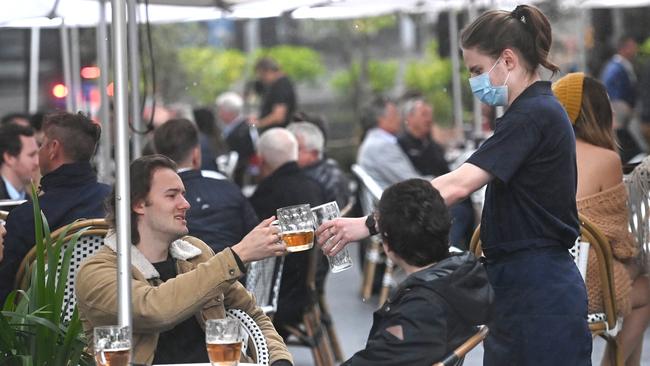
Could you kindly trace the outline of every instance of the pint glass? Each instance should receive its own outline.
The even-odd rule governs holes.
[[[308,204],[285,207],[277,209],[277,217],[281,232],[281,236],[287,247],[287,252],[297,252],[307,250],[312,248],[314,239],[314,220]]]
[[[211,319],[206,322],[206,345],[209,358],[212,366],[238,366],[240,357],[242,344],[242,333],[239,321],[235,319],[229,319]]]
[[[340,212],[336,200],[313,208],[312,211],[314,215],[317,227],[321,225],[325,222],[331,220],[340,216]],[[352,261],[346,246],[343,249],[333,256],[327,256],[330,266],[330,270],[334,273],[340,272],[351,267],[352,265]]]
[[[131,343],[129,337],[128,327],[112,326],[101,326],[94,328],[94,347],[95,361],[98,366],[125,366],[129,365],[130,359]]]

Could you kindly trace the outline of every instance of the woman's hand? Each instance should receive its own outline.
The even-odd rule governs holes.
[[[335,255],[347,245],[350,241],[357,241],[367,237],[370,235],[365,223],[366,217],[358,218],[339,218],[325,222],[316,230],[316,235],[324,253],[329,256]]]

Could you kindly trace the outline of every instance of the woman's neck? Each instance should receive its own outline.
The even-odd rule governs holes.
[[[518,82],[512,82],[508,87],[508,106],[510,106],[514,101],[520,95],[531,85],[536,82],[541,80],[540,74],[536,71],[531,74],[524,74],[521,78],[517,79],[522,81]]]

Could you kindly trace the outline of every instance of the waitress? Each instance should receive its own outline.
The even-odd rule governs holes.
[[[579,232],[579,222],[576,208],[576,176],[575,137],[566,112],[552,93],[550,81],[540,81],[540,65],[555,73],[560,69],[548,59],[552,40],[550,24],[541,11],[534,6],[520,5],[512,11],[487,11],[462,31],[461,40],[464,62],[472,76],[469,81],[473,94],[487,105],[507,107],[506,112],[496,123],[494,134],[458,169],[433,180],[432,185],[439,190],[448,205],[452,205],[487,184],[481,227],[481,238],[489,279],[495,293],[494,314],[485,344],[484,365],[497,366],[518,365],[562,365],[573,366],[590,365],[592,341],[587,322],[587,296],[584,283],[567,249],[572,247]],[[316,231],[327,255],[336,252],[349,242],[367,236],[375,231],[373,217],[338,219],[324,224]]]

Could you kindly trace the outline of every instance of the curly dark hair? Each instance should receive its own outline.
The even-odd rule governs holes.
[[[448,256],[448,237],[451,221],[447,208],[439,192],[427,181],[420,179],[410,179],[390,186],[384,191],[378,205],[378,227],[386,245],[409,265],[421,267],[440,261]]]

